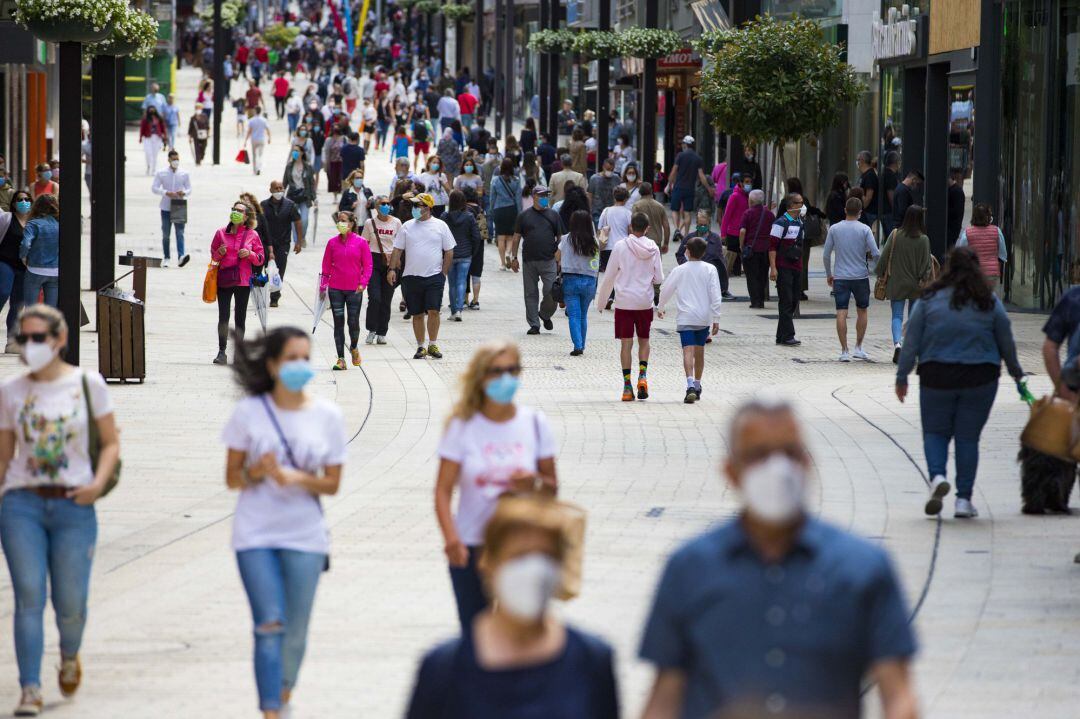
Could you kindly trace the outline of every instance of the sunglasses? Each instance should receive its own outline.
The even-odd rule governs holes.
[[[514,376],[520,375],[523,369],[521,365],[517,364],[518,365],[500,366],[491,366],[486,372],[486,376],[499,376],[508,373]]]
[[[42,332],[35,332],[33,333],[19,333],[15,335],[15,340],[17,344],[24,345],[31,341],[35,343],[45,343],[52,333]]]

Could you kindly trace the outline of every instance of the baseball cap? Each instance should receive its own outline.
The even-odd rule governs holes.
[[[430,208],[434,207],[435,203],[434,198],[429,193],[422,193],[410,198],[410,201],[414,204],[422,204]]]
[[[549,195],[551,192],[549,188],[545,186],[541,185],[537,185],[533,188],[532,193],[534,195]]]
[[[695,142],[694,137],[690,135],[685,135],[682,141],[685,144],[693,145]]]

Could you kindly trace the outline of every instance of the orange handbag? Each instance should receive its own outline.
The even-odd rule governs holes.
[[[1067,462],[1077,462],[1077,453],[1080,449],[1075,441],[1076,435],[1075,425],[1076,404],[1056,396],[1044,396],[1032,405],[1029,419],[1020,436],[1021,445]]]
[[[217,286],[219,263],[215,261],[211,261],[208,267],[204,280],[202,294],[202,298],[205,303],[214,303],[217,299]]]

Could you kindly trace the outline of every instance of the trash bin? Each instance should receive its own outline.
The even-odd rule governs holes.
[[[141,384],[145,378],[145,331],[144,326],[145,306],[130,293],[124,293],[114,286],[100,290],[97,295],[97,322],[99,346],[99,371],[106,380],[119,380],[123,382],[136,379]]]

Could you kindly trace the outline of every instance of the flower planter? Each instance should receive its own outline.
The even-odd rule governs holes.
[[[112,31],[111,23],[99,29],[86,25],[83,21],[71,20],[43,21],[37,20],[29,20],[26,24],[27,29],[40,40],[52,42],[71,42],[88,43],[101,41],[109,37]]]
[[[102,55],[106,55],[119,57],[131,55],[139,50],[142,45],[138,42],[120,39],[117,39],[112,42],[105,44],[99,44],[95,46],[95,54]]]

